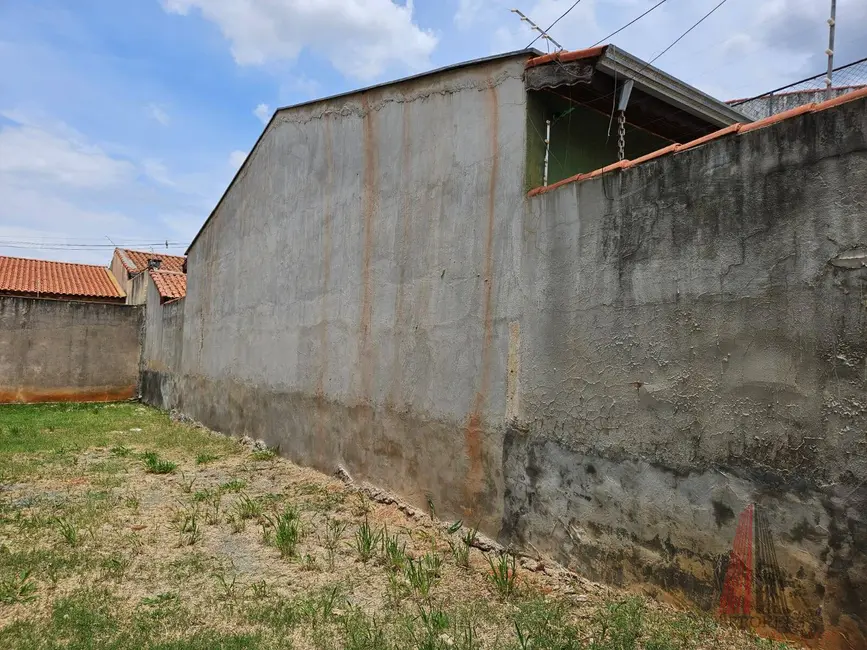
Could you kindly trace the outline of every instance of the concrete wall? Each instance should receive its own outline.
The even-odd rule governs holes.
[[[107,401],[135,397],[137,390],[139,365],[139,346],[142,314],[140,309],[123,305],[6,297],[0,297],[0,403],[55,401]]]
[[[867,336],[864,294],[867,232],[867,102],[862,100],[656,160],[604,179],[570,185],[529,200],[522,226],[520,276],[527,302],[520,322],[521,410],[504,443],[505,512],[500,537],[550,553],[589,576],[617,583],[651,582],[673,596],[716,608],[741,514],[747,510],[756,569],[754,615],[779,631],[822,641],[824,647],[867,647]]]
[[[182,369],[171,405],[220,430],[263,437],[297,460],[330,472],[341,463],[357,476],[386,485],[423,505],[428,492],[441,510],[484,519],[488,530],[500,527],[502,495],[500,436],[482,423],[500,420],[505,409],[506,360],[500,353],[508,344],[512,276],[517,258],[512,243],[523,209],[524,106],[523,57],[448,72],[279,114],[189,254]]]
[[[127,297],[127,304],[132,304],[129,297],[131,289],[132,281],[126,269],[123,265],[116,250],[113,255],[109,268]]]
[[[769,627],[837,647],[865,647],[867,504],[865,361],[861,258],[835,259],[866,241],[863,189],[867,180],[865,101],[718,141],[597,180],[567,186],[528,200],[524,194],[527,123],[521,58],[469,68],[295,109],[278,115],[190,251],[179,371],[151,366],[143,378],[153,404],[180,409],[217,430],[262,438],[299,462],[331,472],[338,465],[423,507],[429,497],[443,517],[460,517],[509,543],[538,548],[587,574],[616,583],[644,583],[664,595],[714,609],[719,601],[737,525],[747,511],[756,563],[756,615]]]
[[[153,284],[147,271],[143,271],[133,276],[128,283],[127,294],[127,304],[137,305],[146,304],[148,301],[148,287]]]
[[[142,372],[141,393],[143,401],[153,404],[165,405],[176,403],[176,397],[173,393],[175,385],[174,379],[180,371],[183,351],[184,309],[185,298],[161,304],[161,298],[157,289],[149,274],[145,274],[148,278],[145,317],[145,337],[142,347]]]

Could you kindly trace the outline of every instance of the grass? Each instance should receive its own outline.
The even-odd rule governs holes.
[[[370,525],[366,514],[365,518],[356,531],[354,539],[355,543],[355,548],[362,562],[368,562],[375,554],[378,546],[382,537],[382,531],[374,531]]]
[[[69,546],[74,547],[78,545],[78,531],[74,524],[63,519],[58,518],[56,521],[57,527],[62,537]]]
[[[266,537],[272,540],[275,547],[279,550],[282,557],[287,558],[297,556],[297,547],[303,533],[303,529],[298,512],[293,506],[286,506],[283,511],[272,516],[262,515],[272,530],[267,531]]]
[[[154,474],[166,474],[173,473],[177,467],[176,463],[169,461],[160,458],[156,452],[149,451],[142,454],[142,458],[147,472]]]
[[[18,603],[26,603],[35,599],[37,588],[35,584],[31,579],[31,570],[21,570],[17,575],[5,580],[0,580],[0,603],[7,605]]]
[[[689,650],[700,648],[768,649],[778,647],[694,613],[677,612],[646,600],[600,589],[579,601],[553,593],[573,593],[581,586],[519,569],[512,556],[471,551],[477,531],[407,517],[394,506],[376,503],[335,480],[295,466],[268,450],[256,451],[202,429],[172,422],[166,415],[133,403],[98,405],[48,405],[0,407],[0,471],[5,485],[0,497],[0,647],[21,649],[280,650]]]
[[[501,599],[507,599],[515,593],[517,577],[516,564],[515,557],[507,554],[501,554],[495,559],[488,555],[486,559],[490,567],[490,572],[487,577]]]

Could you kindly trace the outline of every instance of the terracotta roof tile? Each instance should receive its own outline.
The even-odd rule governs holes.
[[[147,269],[149,259],[157,259],[161,260],[160,270],[164,270],[181,272],[186,258],[182,256],[171,255],[126,249],[117,248],[117,251],[122,264],[127,271],[132,274],[136,274]]]
[[[681,145],[677,145],[677,151],[681,151],[701,145],[730,133],[736,133],[744,126],[740,122],[727,127]]]
[[[532,58],[528,60],[525,67],[529,68],[548,63],[554,61],[558,61],[562,63],[582,59],[599,57],[603,54],[608,45],[602,45],[595,47],[573,51],[561,51]]]
[[[744,133],[766,127],[804,113],[811,112],[816,107],[816,103],[809,103],[770,116],[742,126],[739,132]]]
[[[156,270],[150,270],[149,273],[162,299],[175,299],[185,297],[186,293],[186,274],[179,272]]]
[[[53,294],[63,296],[97,297],[104,298],[124,298],[125,294],[108,268],[100,266],[0,256],[0,293]]]
[[[687,143],[671,145],[631,161],[623,161],[589,172],[576,175],[553,184],[532,189],[528,193],[528,197],[537,196],[560,187],[566,184],[590,179],[617,169],[626,169],[668,154],[682,151],[696,147],[715,139],[729,135],[739,135],[770,126],[809,112],[813,113],[818,112],[860,99],[867,98],[867,86],[860,89],[820,103],[812,103],[800,106],[752,123],[744,124],[734,124]]]
[[[600,45],[596,47],[589,47],[585,50],[574,50],[571,52],[562,51],[535,57],[528,60],[525,67],[530,68],[554,61],[558,61],[563,64],[569,61],[576,61],[580,59],[595,59],[603,54],[607,45]]]

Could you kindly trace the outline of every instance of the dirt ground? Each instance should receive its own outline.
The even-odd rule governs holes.
[[[371,499],[368,493],[340,479],[297,466],[266,449],[171,420],[166,414],[132,403],[104,405],[55,405],[0,407],[0,648],[442,648],[664,650],[703,648],[784,648],[707,618],[591,583],[545,560],[517,559],[485,547],[466,526],[439,520],[427,513]]]

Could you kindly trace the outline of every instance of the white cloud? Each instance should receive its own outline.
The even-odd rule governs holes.
[[[0,254],[105,264],[110,261],[110,251],[92,244],[108,244],[107,235],[120,244],[134,246],[154,245],[165,240],[189,242],[189,234],[200,226],[227,182],[229,172],[222,167],[214,173],[173,173],[161,159],[121,157],[109,146],[95,142],[62,122],[29,113],[2,110],[0,116],[13,123],[0,126]]]
[[[173,188],[176,184],[170,177],[168,169],[161,161],[153,159],[144,159],[141,164],[143,173],[156,182]]]
[[[267,124],[270,118],[271,114],[271,110],[268,104],[261,103],[256,106],[253,113],[263,124]]]
[[[237,170],[242,166],[248,155],[248,152],[238,150],[234,150],[229,156],[229,164],[233,169]]]
[[[303,49],[308,48],[329,59],[334,67],[347,76],[367,80],[377,77],[393,66],[418,70],[429,66],[429,58],[439,39],[431,32],[420,28],[413,20],[413,3],[409,0],[403,6],[388,0],[226,0],[162,0],[163,8],[169,12],[184,15],[197,8],[204,18],[217,24],[226,38],[230,41],[232,54],[239,65],[259,65],[275,61],[294,61]]]
[[[4,116],[18,123],[0,128],[0,175],[7,177],[16,177],[20,180],[37,178],[41,180],[77,188],[94,188],[110,186],[130,178],[134,171],[134,166],[128,161],[112,157],[98,146],[87,142],[81,135],[64,125],[39,125],[12,112],[3,112]]]
[[[147,106],[147,112],[150,117],[161,125],[166,126],[170,123],[170,117],[164,108],[157,104],[152,103]]]
[[[826,61],[829,2],[816,0],[768,0],[760,3],[728,2],[722,6],[653,65],[721,99],[750,96],[822,71]],[[649,9],[657,0],[583,0],[551,30],[551,35],[567,49],[579,49],[588,47]],[[718,3],[711,0],[696,1],[687,3],[666,3],[630,27],[608,40],[646,61],[662,51]],[[511,0],[460,0],[454,20],[457,29],[481,38],[489,53],[524,48],[537,34],[509,10],[516,4]],[[862,0],[837,0],[837,38],[835,64],[840,65],[867,56],[867,41],[862,38],[867,25],[867,4]],[[534,0],[520,8],[544,29],[573,4],[574,0]],[[545,51],[546,44],[539,39],[533,46]]]

